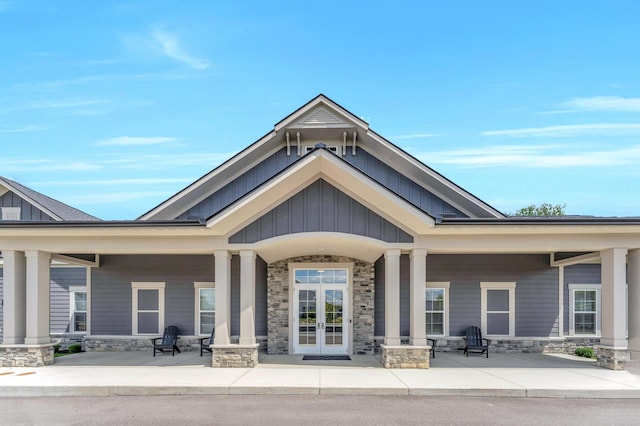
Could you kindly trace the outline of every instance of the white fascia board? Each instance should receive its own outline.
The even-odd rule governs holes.
[[[272,131],[251,145],[208,173],[139,218],[138,220],[148,220],[157,219],[161,216],[173,216],[187,209],[203,200],[243,173],[250,168],[254,166],[256,162],[261,160],[275,151],[280,148],[280,143],[275,144],[272,148],[265,153],[261,153],[260,157],[249,164],[241,164],[249,157],[260,150],[277,136],[277,132]],[[187,205],[183,206],[179,204],[182,199],[193,194],[196,198],[189,200]],[[226,172],[231,175],[223,179],[219,179],[212,185],[212,181]],[[163,217],[166,219],[171,219],[174,217]],[[172,211],[173,206],[180,206],[175,208]],[[199,190],[201,193],[197,194]]]
[[[487,235],[476,235],[472,234],[462,235],[422,235],[414,242],[417,246],[427,249],[428,253],[470,253],[542,253],[546,254],[556,251],[583,251],[587,252],[604,250],[608,248],[617,247],[631,249],[640,247],[640,235],[586,234],[582,235],[548,234],[544,233],[532,234],[496,234]]]
[[[424,164],[391,143],[373,131],[368,131],[367,136],[374,140],[382,146],[396,155],[402,158],[416,168],[451,191],[464,198],[489,214],[497,218],[504,218],[503,214],[482,201],[468,192],[453,183],[441,175],[424,165]],[[428,188],[437,196],[459,209],[470,217],[476,216],[474,213],[463,207],[446,195],[434,188]]]
[[[6,188],[13,192],[33,206],[37,208],[51,217],[57,221],[62,221],[63,219],[28,196],[16,188],[7,183]],[[4,191],[7,192],[9,191]]]
[[[318,150],[309,154],[298,162],[289,170],[268,183],[259,190],[236,203],[208,221],[207,226],[215,230],[215,235],[225,235],[233,233],[247,225],[286,200],[319,178],[323,179],[387,220],[414,235],[422,234],[435,225],[434,219],[343,162],[333,154],[323,150]]]

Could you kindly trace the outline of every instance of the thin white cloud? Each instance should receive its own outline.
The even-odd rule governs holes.
[[[504,145],[498,146],[425,153],[418,155],[420,159],[429,164],[445,164],[471,168],[492,167],[539,168],[594,167],[602,167],[634,165],[640,162],[640,144],[618,149],[578,152],[567,146],[547,145],[523,146]]]
[[[176,35],[160,30],[156,30],[151,33],[154,40],[159,46],[164,54],[168,57],[183,63],[196,70],[204,70],[210,67],[209,62],[205,59],[195,57],[190,54],[181,46],[180,41]]]
[[[437,136],[436,134],[426,133],[418,133],[414,134],[408,134],[392,136],[387,139],[392,140],[404,140],[417,139],[421,139],[432,138]]]
[[[177,141],[177,139],[173,137],[139,137],[121,136],[97,142],[96,145],[101,146],[144,146],[165,144]]]
[[[141,74],[103,74],[91,75],[62,80],[56,80],[36,82],[28,82],[18,83],[13,87],[20,90],[33,90],[54,89],[62,87],[92,83],[97,82],[120,82],[124,81],[131,82],[141,82],[171,80],[183,80],[196,78],[200,73],[196,74],[192,73],[143,73]]]
[[[562,104],[563,108],[568,108],[572,110],[593,111],[608,111],[631,112],[640,112],[640,98],[627,98],[615,96],[597,96],[593,97],[580,97],[572,99]]]
[[[58,159],[51,159],[13,158],[0,158],[0,169],[3,173],[10,172],[28,172],[33,173],[40,172],[63,171],[92,171],[101,169],[101,165],[80,161],[73,161],[69,162]]]
[[[530,137],[574,137],[579,135],[600,134],[614,135],[627,134],[640,134],[640,123],[594,123],[590,124],[563,125],[528,128],[484,131],[480,133],[484,136]]]
[[[0,128],[0,133],[25,133],[41,131],[48,129],[48,128],[40,126],[34,125],[24,125],[26,126],[7,128]]]
[[[145,185],[168,184],[178,183],[181,184],[194,182],[193,181],[197,178],[192,177],[188,178],[141,178],[119,179],[86,180],[51,181],[34,182],[33,185],[42,186],[106,186],[129,185]]]
[[[162,198],[166,198],[173,194],[171,190],[164,191],[133,191],[113,192],[109,193],[101,192],[97,193],[93,192],[85,194],[66,195],[65,202],[73,205],[96,204],[105,204],[120,203],[139,200],[146,198],[154,198],[158,197]]]
[[[51,99],[44,99],[42,100],[34,101],[18,105],[13,105],[9,107],[0,108],[0,113],[6,113],[19,111],[40,110],[66,110],[75,111],[76,113],[84,111],[94,107],[107,104],[108,102],[104,100],[86,99],[73,99],[69,100]]]

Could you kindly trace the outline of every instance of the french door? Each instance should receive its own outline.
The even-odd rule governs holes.
[[[347,269],[332,269],[330,270],[295,270],[296,282],[294,286],[294,352],[304,354],[348,354],[348,302]]]

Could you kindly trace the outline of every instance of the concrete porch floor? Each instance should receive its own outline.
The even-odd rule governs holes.
[[[252,394],[448,395],[475,396],[590,398],[640,398],[640,376],[631,371],[613,371],[595,367],[592,362],[573,357],[562,357],[539,354],[490,354],[489,359],[478,355],[466,357],[460,353],[437,353],[430,369],[383,369],[378,356],[354,356],[352,361],[302,361],[302,356],[273,356],[261,354],[260,363],[256,368],[218,369],[210,368],[210,356],[201,357],[195,352],[184,352],[173,357],[169,354],[154,356],[150,352],[98,352],[74,354],[58,358],[53,366],[34,368],[16,368],[0,367],[0,396],[70,396]]]

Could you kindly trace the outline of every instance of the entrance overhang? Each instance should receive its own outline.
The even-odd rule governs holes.
[[[331,255],[355,258],[369,262],[373,262],[383,255],[384,251],[388,249],[410,249],[411,244],[398,244],[388,243],[368,237],[350,234],[333,232],[307,232],[286,235],[268,239],[252,244],[237,246],[238,251],[245,248],[255,250],[257,254],[268,263],[272,263],[276,261],[304,255]]]

